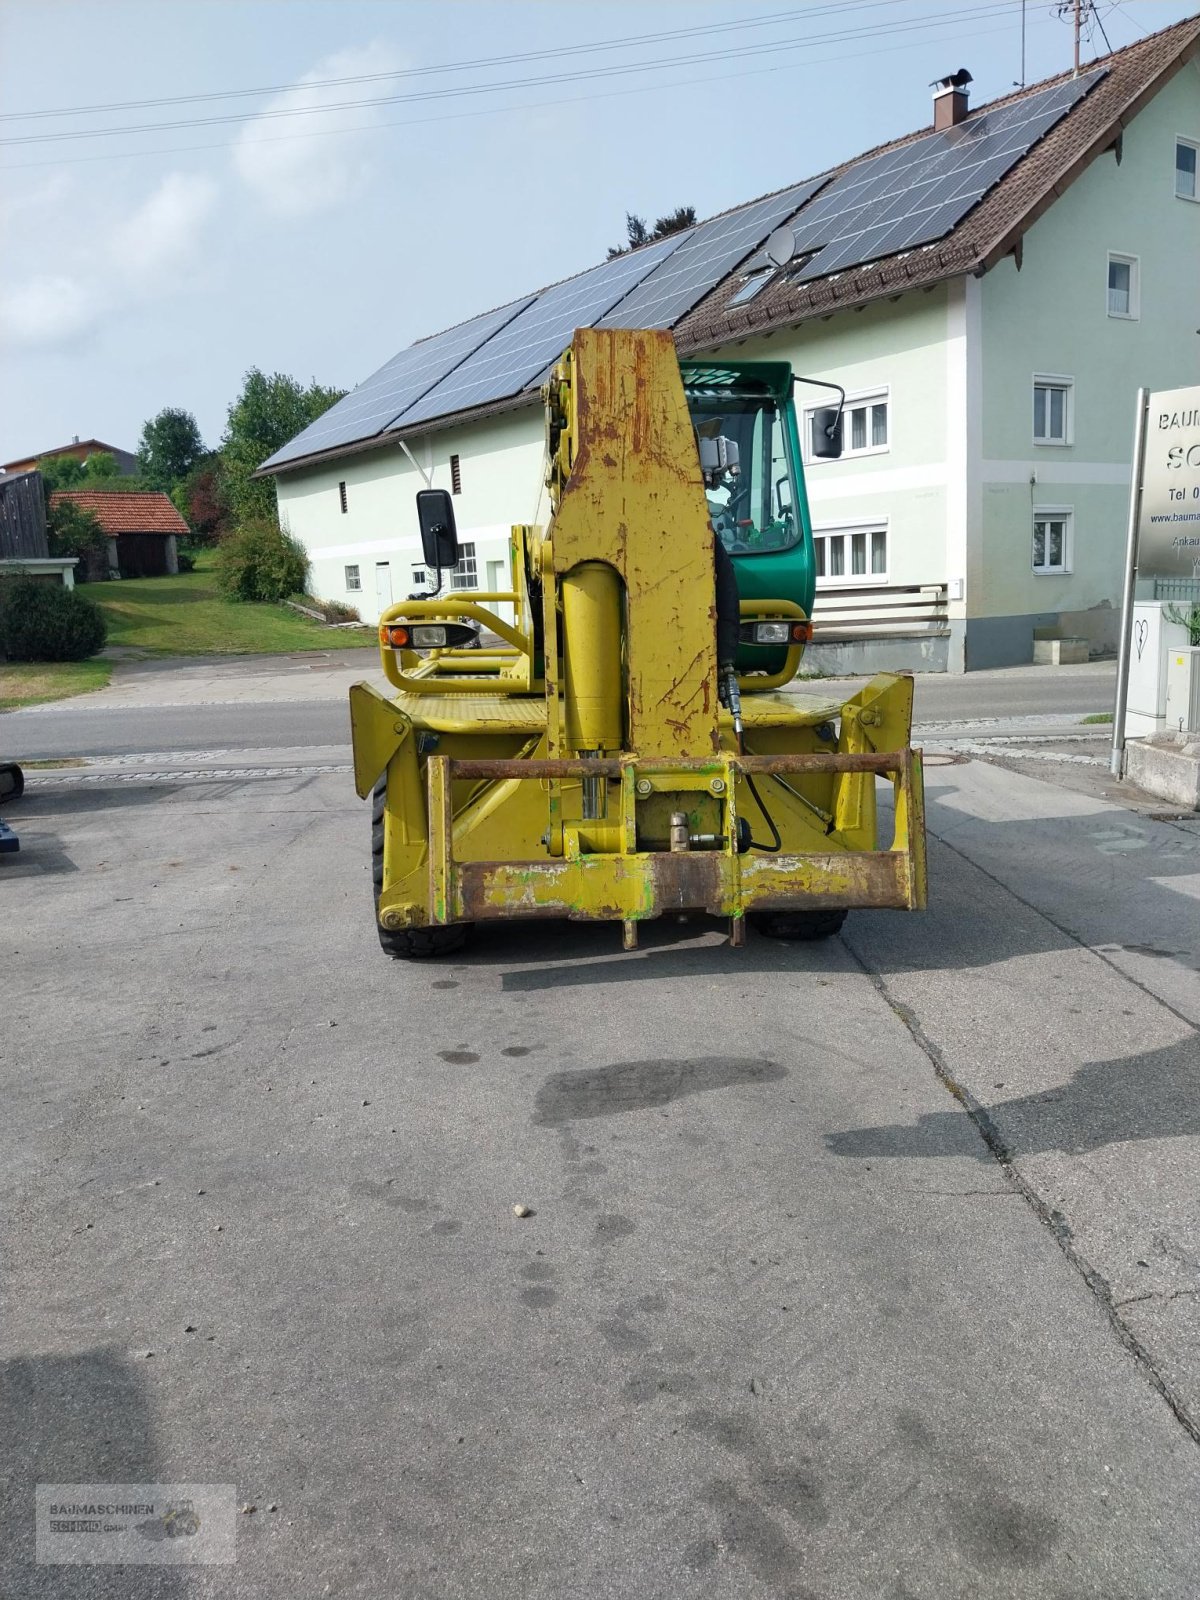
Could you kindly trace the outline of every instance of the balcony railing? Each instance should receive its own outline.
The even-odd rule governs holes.
[[[814,644],[841,642],[866,638],[908,636],[927,637],[946,636],[949,630],[946,584],[927,585],[818,589],[814,605]]]

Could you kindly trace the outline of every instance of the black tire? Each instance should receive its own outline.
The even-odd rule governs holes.
[[[840,932],[848,914],[846,910],[828,910],[809,912],[752,913],[750,920],[758,932],[770,938],[794,941],[813,941],[831,937]]]
[[[18,798],[24,793],[24,777],[21,767],[14,763],[0,764],[0,800],[5,801]]]
[[[418,927],[390,930],[381,926],[377,919],[376,924],[380,946],[385,953],[395,959],[424,959],[448,955],[463,947],[470,929],[470,924]],[[386,806],[386,773],[377,781],[372,794],[372,877],[373,901],[377,909],[383,883],[384,821]]]

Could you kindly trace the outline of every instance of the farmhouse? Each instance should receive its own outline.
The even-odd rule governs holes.
[[[971,110],[962,72],[937,88],[932,124],[830,170],[460,324],[402,351],[263,465],[276,478],[281,518],[309,552],[315,592],[356,606],[368,619],[424,581],[411,498],[425,480],[454,492],[463,553],[454,588],[506,588],[508,525],[543,518],[540,382],[578,325],[670,327],[681,354],[789,360],[797,372],[847,389],[843,458],[807,464],[818,563],[817,660],[832,669],[962,670],[1028,662],[1036,628],[1083,636],[1099,651],[1115,640],[1136,387],[1171,388],[1195,382],[1200,365],[1200,18],[1191,18],[1099,61]],[[827,404],[827,391],[799,389],[806,407]]]

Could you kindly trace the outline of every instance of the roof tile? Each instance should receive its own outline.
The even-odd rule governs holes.
[[[190,531],[186,522],[164,492],[143,492],[125,493],[114,491],[76,490],[53,491],[51,505],[67,500],[96,516],[106,534],[111,537],[138,533],[186,535]]]

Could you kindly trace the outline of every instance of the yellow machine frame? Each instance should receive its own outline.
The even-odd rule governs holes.
[[[687,403],[671,336],[661,332],[580,330],[546,386],[552,518],[546,529],[518,525],[511,533],[512,590],[402,602],[380,618],[382,664],[394,697],[359,683],[351,691],[356,789],[384,796],[382,869],[376,911],[382,933],[502,918],[562,917],[620,921],[629,946],[642,919],[695,910],[729,918],[732,942],[742,942],[745,915],[880,906],[922,908],[926,894],[921,764],[910,746],[912,679],[881,674],[844,704],[813,692],[779,692],[799,666],[799,646],[776,675],[742,678],[744,738],[718,696],[713,538]],[[396,651],[387,630],[398,621],[476,619],[502,641],[493,650]],[[895,824],[880,844],[876,779],[892,780]],[[742,602],[742,616],[805,617],[794,604]],[[779,849],[747,848],[747,835],[768,826],[757,789],[779,833]],[[489,607],[512,605],[512,625]]]

